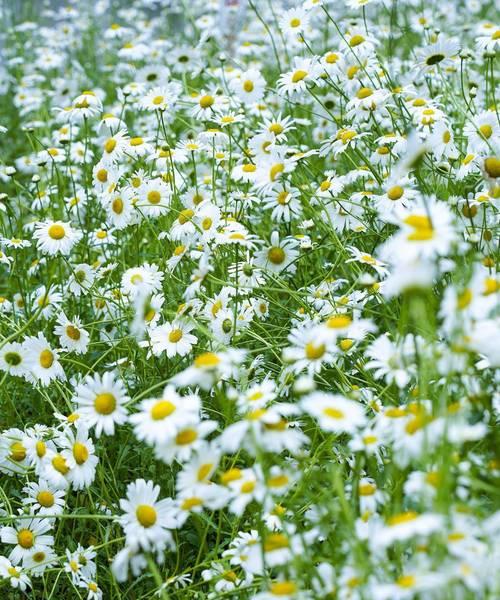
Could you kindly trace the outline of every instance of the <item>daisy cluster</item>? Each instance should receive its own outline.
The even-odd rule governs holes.
[[[15,598],[122,598],[300,600],[449,600],[500,598],[500,506],[498,200],[500,196],[500,124],[497,81],[500,32],[494,0],[302,0],[150,0],[53,3],[25,1],[0,5],[0,584],[15,589]]]

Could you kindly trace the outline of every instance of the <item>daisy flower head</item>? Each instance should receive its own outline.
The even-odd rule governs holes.
[[[363,407],[358,403],[339,395],[322,392],[314,392],[309,394],[302,400],[301,405],[305,413],[310,415],[318,420],[320,427],[326,431],[337,433],[347,433],[352,434],[359,428],[363,427],[366,423],[366,419]]]
[[[294,60],[294,68],[288,72],[284,73],[279,77],[277,85],[279,92],[288,96],[293,96],[303,94],[307,91],[307,84],[313,85],[320,74],[322,69],[319,63],[314,59],[296,57]]]
[[[47,386],[52,381],[56,379],[65,380],[66,378],[63,367],[59,361],[59,355],[57,351],[53,349],[43,334],[39,333],[37,337],[27,337],[23,343],[26,354],[26,363],[30,373],[42,386]]]
[[[176,529],[176,513],[174,503],[170,497],[159,501],[160,488],[152,482],[139,479],[128,485],[126,497],[120,500],[120,507],[124,514],[119,517],[118,521],[124,530],[127,539],[127,543],[133,546],[137,545],[146,550],[163,550],[168,546],[172,546],[173,540],[169,529]]]
[[[183,319],[177,319],[169,323],[168,322],[153,329],[150,334],[151,346],[152,353],[156,356],[166,351],[167,357],[171,358],[176,355],[180,356],[184,356],[190,353],[194,344],[198,341],[198,338],[190,333],[195,327],[195,325]]]
[[[37,241],[37,246],[40,251],[45,254],[52,255],[60,254],[68,256],[75,244],[79,242],[82,237],[81,231],[75,230],[69,222],[56,221],[37,222],[33,236]]]
[[[73,399],[83,424],[90,428],[95,428],[95,435],[99,438],[103,432],[107,435],[114,435],[115,425],[121,425],[127,422],[127,411],[124,405],[129,399],[124,384],[115,372],[108,371],[102,374],[87,375],[84,380],[75,387]]]
[[[271,236],[270,245],[259,250],[255,255],[255,264],[270,273],[277,274],[285,271],[289,274],[293,274],[297,267],[294,263],[298,257],[299,252],[297,248],[298,242],[293,238],[288,237],[281,240],[277,231],[274,231]]]
[[[129,419],[133,426],[136,437],[150,445],[162,444],[175,435],[178,430],[194,418],[198,418],[201,407],[201,402],[198,394],[189,394],[181,396],[172,385],[168,385],[160,398],[148,399],[142,401],[139,407],[139,411],[131,415]]]

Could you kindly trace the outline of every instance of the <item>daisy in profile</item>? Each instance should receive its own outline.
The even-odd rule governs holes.
[[[37,247],[42,253],[50,255],[55,255],[59,253],[66,256],[69,255],[74,245],[79,242],[82,237],[82,233],[72,228],[71,224],[67,222],[57,221],[47,221],[36,224],[33,236],[37,241]]]
[[[102,376],[97,373],[93,375],[87,375],[83,382],[78,384],[75,389],[73,400],[77,406],[78,413],[82,421],[88,428],[95,427],[95,434],[98,439],[103,432],[108,435],[113,435],[115,426],[124,424],[127,420],[127,411],[123,405],[129,400],[126,390],[121,380],[111,371],[107,371]]]
[[[23,344],[26,354],[26,363],[29,370],[33,376],[42,386],[46,386],[55,379],[59,379],[64,380],[66,377],[62,366],[58,360],[59,356],[56,350],[52,349],[49,343],[43,334],[39,333],[37,337],[30,337],[26,338]]]
[[[151,348],[154,355],[159,355],[165,351],[169,358],[177,355],[184,356],[191,352],[193,345],[197,343],[198,338],[190,333],[195,327],[194,324],[181,319],[177,319],[172,322],[168,322],[152,330],[150,336],[151,344]]]
[[[74,352],[78,354],[84,354],[86,353],[90,337],[88,333],[83,327],[79,317],[75,317],[71,320],[66,316],[64,312],[61,312],[57,318],[58,324],[54,329],[54,333],[59,337],[61,346],[66,350],[70,352]]]
[[[277,231],[274,231],[271,236],[270,245],[256,252],[255,257],[255,262],[256,266],[260,267],[269,272],[276,274],[286,270],[291,274],[297,269],[294,263],[300,253],[297,248],[298,242],[294,238],[288,237],[281,240]]]
[[[173,540],[169,529],[176,529],[176,512],[174,501],[170,498],[159,500],[160,487],[152,482],[139,479],[128,485],[126,498],[120,500],[120,507],[124,513],[118,520],[124,530],[127,540],[127,544],[136,545],[148,551],[153,550],[163,550],[168,546],[172,546]]]

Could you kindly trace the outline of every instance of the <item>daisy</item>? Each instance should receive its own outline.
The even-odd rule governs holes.
[[[27,573],[24,573],[20,566],[14,567],[9,559],[3,556],[0,556],[0,577],[9,581],[12,588],[19,589],[22,593],[29,587],[31,586],[31,582]]]
[[[313,392],[305,397],[301,402],[301,406],[305,413],[309,414],[318,420],[320,427],[326,431],[338,433],[346,433],[353,434],[359,428],[363,427],[366,423],[366,419],[363,408],[360,404],[339,395],[322,392]]]
[[[231,90],[243,104],[251,104],[260,101],[263,97],[266,84],[265,80],[257,69],[250,69],[239,74],[239,76],[231,79],[229,86]]]
[[[124,189],[123,191],[113,193],[109,198],[109,200],[105,206],[107,213],[107,220],[114,229],[119,230],[126,228],[133,220],[134,214],[134,204],[135,196],[131,190]]]
[[[58,443],[61,455],[65,460],[70,469],[67,480],[71,483],[74,490],[85,489],[94,481],[98,457],[94,455],[95,450],[93,442],[88,436],[87,428],[81,426],[77,426],[75,434],[72,429],[66,430],[63,436],[58,439]]]
[[[26,363],[26,350],[23,344],[16,342],[9,342],[4,344],[0,350],[0,370],[9,373],[11,376],[24,377],[27,372],[28,367]]]
[[[181,319],[177,319],[171,322],[168,322],[154,329],[150,332],[151,348],[154,355],[159,355],[163,352],[167,352],[167,357],[170,358],[177,355],[184,356],[190,353],[194,344],[198,341],[197,337],[189,333],[196,325]]]
[[[218,426],[218,422],[211,420],[204,420],[200,422],[194,419],[179,428],[175,436],[170,438],[166,442],[155,445],[155,456],[169,465],[175,460],[182,463],[188,461],[194,452],[198,452],[203,453],[203,448],[207,445],[205,438],[216,430]]]
[[[69,279],[68,286],[69,291],[77,297],[79,297],[83,293],[87,293],[92,286],[95,280],[95,270],[88,264],[83,263],[74,266],[72,273]]]
[[[58,359],[59,355],[57,351],[53,350],[43,334],[39,333],[37,337],[27,337],[23,343],[26,354],[26,365],[30,372],[42,386],[47,386],[55,379],[65,380],[66,378],[63,368]]]
[[[473,151],[478,152],[489,152],[494,141],[499,139],[500,135],[500,127],[498,120],[494,111],[484,111],[479,114],[471,118],[471,121],[467,121],[464,127],[464,135],[468,138],[469,144]]]
[[[103,149],[102,162],[104,166],[111,165],[118,162],[124,155],[128,147],[129,137],[126,130],[120,130],[112,136],[107,138],[103,143],[102,147]]]
[[[66,350],[70,352],[74,352],[78,354],[86,354],[90,337],[87,331],[82,326],[81,320],[77,316],[70,320],[62,311],[57,318],[58,324],[54,329],[54,334],[59,337],[61,346]]]
[[[124,530],[128,544],[137,545],[147,551],[156,550],[164,550],[166,546],[172,546],[173,542],[169,529],[176,528],[174,501],[170,498],[159,500],[160,487],[142,479],[138,479],[128,485],[126,498],[120,500],[120,507],[124,514],[117,519]]]
[[[42,477],[38,482],[30,482],[22,489],[26,496],[23,500],[23,504],[29,507],[30,511],[36,515],[42,515],[55,516],[63,513],[65,504],[65,491],[57,488],[53,486]]]
[[[37,247],[42,253],[50,255],[55,255],[59,253],[66,256],[69,255],[74,245],[79,242],[82,237],[82,233],[72,228],[70,222],[54,221],[41,222],[36,224],[33,236],[37,241]]]
[[[116,425],[123,425],[127,420],[127,411],[123,405],[130,399],[122,382],[113,371],[108,371],[102,374],[87,375],[82,383],[77,384],[74,391],[73,401],[77,406],[78,413],[86,426],[90,428],[95,427],[95,435],[99,438],[103,432],[108,435],[113,435]]]
[[[194,418],[199,416],[199,412],[201,408],[201,400],[197,394],[179,395],[173,386],[169,385],[163,390],[163,395],[159,398],[143,400],[139,406],[139,412],[132,414],[129,419],[133,426],[136,437],[140,440],[152,446],[163,443],[170,438],[176,435],[176,432]]]
[[[145,295],[160,291],[162,282],[164,275],[159,269],[156,264],[145,263],[144,265],[127,269],[122,276],[121,281],[121,289],[123,294],[135,298],[138,294]]]
[[[299,94],[303,94],[307,89],[307,83],[314,83],[321,71],[321,66],[313,59],[294,57],[294,68],[279,77],[277,85],[279,91],[285,95],[292,96]]]
[[[142,108],[149,111],[164,111],[172,107],[176,99],[172,94],[172,90],[167,87],[154,87],[148,92],[140,102]]]
[[[458,53],[460,48],[459,44],[452,40],[440,38],[437,42],[425,48],[420,52],[419,61],[417,65],[424,73],[435,71],[436,67],[445,68],[454,65],[454,59]]]
[[[298,257],[299,253],[297,249],[298,241],[292,238],[287,238],[280,240],[278,231],[274,231],[271,236],[270,245],[256,252],[255,257],[255,264],[267,271],[276,274],[286,270],[290,274],[294,273],[296,269],[296,265],[294,263]]]
[[[92,546],[85,548],[78,543],[76,550],[72,552],[68,549],[66,549],[66,561],[64,564],[64,571],[69,573],[74,584],[79,584],[82,579],[92,578],[95,577],[96,571],[96,567],[95,560],[96,552]]]
[[[3,544],[15,545],[9,555],[9,560],[16,565],[23,562],[34,552],[41,552],[50,550],[54,543],[54,537],[48,533],[52,527],[52,520],[35,518],[37,519],[22,519],[18,521],[12,526],[4,526],[0,532],[0,537]]]

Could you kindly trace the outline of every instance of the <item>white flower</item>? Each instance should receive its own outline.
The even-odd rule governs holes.
[[[128,485],[126,498],[120,500],[120,507],[124,513],[118,520],[124,531],[129,545],[138,545],[145,550],[165,549],[166,546],[172,545],[172,537],[169,529],[176,528],[176,511],[173,500],[169,498],[158,500],[160,488],[152,482],[139,479]]]
[[[102,432],[108,435],[113,435],[116,425],[124,424],[127,420],[127,411],[123,405],[130,399],[122,382],[113,371],[107,371],[102,375],[96,374],[87,376],[82,383],[78,384],[75,388],[73,400],[77,407],[78,412],[84,424],[89,428],[95,427],[95,436],[99,438]]]

